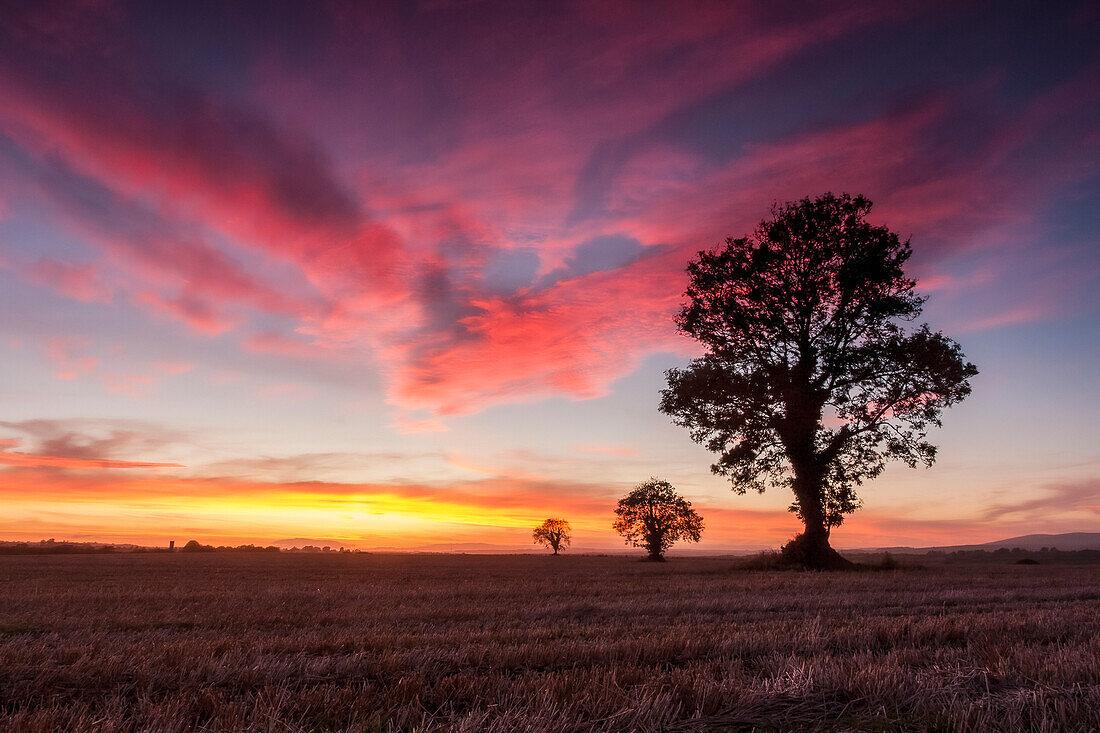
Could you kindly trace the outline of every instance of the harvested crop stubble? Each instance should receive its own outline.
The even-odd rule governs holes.
[[[728,558],[675,558],[667,564],[640,563],[629,557],[541,556],[165,554],[161,555],[0,557],[0,727],[21,730],[486,730],[547,729],[564,730],[831,729],[1100,730],[1100,566],[951,565],[880,572],[830,574],[739,571]]]

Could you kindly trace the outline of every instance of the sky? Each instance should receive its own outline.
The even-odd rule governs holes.
[[[783,491],[739,496],[708,468],[715,458],[656,410],[665,372],[701,353],[674,325],[692,255],[752,229],[776,203],[831,192],[862,193],[876,203],[868,219],[912,239],[911,273],[928,299],[923,320],[957,340],[979,370],[970,399],[945,413],[936,466],[914,470],[897,463],[861,491],[865,507],[832,535],[837,547],[966,544],[1030,533],[1100,530],[1100,240],[1100,10],[1094,3],[654,2],[149,3],[81,0],[3,3],[0,14],[0,540],[76,539],[162,545],[194,539],[219,544],[321,537],[364,548],[490,544],[528,547],[533,526],[550,515],[569,519],[579,548],[623,548],[610,526],[616,499],[650,475],[668,479],[705,516],[704,549],[776,547],[800,529]]]

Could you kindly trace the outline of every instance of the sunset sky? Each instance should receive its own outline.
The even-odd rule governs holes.
[[[571,520],[579,547],[623,547],[610,527],[614,501],[639,480],[662,476],[693,501],[707,522],[703,549],[777,547],[800,529],[783,492],[738,496],[708,470],[713,458],[656,409],[664,371],[699,353],[673,326],[691,255],[751,229],[774,203],[834,191],[866,194],[876,205],[869,218],[912,238],[911,274],[929,299],[924,319],[956,339],[980,370],[970,399],[946,413],[935,468],[895,466],[862,491],[866,507],[832,535],[837,547],[969,543],[1028,533],[1100,530],[1100,51],[1100,9],[1093,3],[805,3],[576,2],[220,3],[5,2],[0,21],[0,539],[231,543],[324,537],[366,548],[471,542],[527,546],[532,526],[550,515]]]

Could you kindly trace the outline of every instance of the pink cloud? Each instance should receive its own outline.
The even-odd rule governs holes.
[[[174,463],[134,461],[72,456],[64,456],[10,451],[9,448],[16,447],[22,442],[18,439],[0,439],[0,465],[22,468],[100,469],[184,467],[180,464]]]
[[[154,292],[143,292],[136,295],[136,302],[149,306],[155,311],[184,322],[198,332],[210,336],[216,336],[233,329],[240,320],[232,316],[218,311],[206,301],[192,296],[166,297]]]
[[[444,415],[469,413],[486,405],[563,393],[582,399],[604,395],[610,382],[631,372],[641,354],[657,349],[688,353],[691,347],[675,333],[671,318],[679,304],[680,285],[668,275],[670,263],[663,257],[651,257],[616,271],[602,271],[562,282],[546,290],[522,294],[517,297],[475,301],[478,312],[461,320],[466,332],[461,339],[416,353],[410,348],[407,365],[399,372],[393,400],[404,407],[429,407]]]
[[[187,362],[173,362],[163,361],[158,362],[153,365],[156,370],[164,374],[171,376],[175,376],[186,373],[194,369],[195,365]]]
[[[251,308],[261,312],[305,318],[321,312],[325,306],[299,273],[277,285],[267,281],[263,273],[245,267],[234,253],[225,252],[209,243],[213,236],[195,223],[172,215],[167,208],[155,210],[141,201],[114,194],[58,163],[49,163],[47,181],[37,180],[32,183],[56,209],[58,221],[72,234],[96,246],[106,257],[100,263],[72,264],[44,258],[30,264],[12,260],[6,264],[37,284],[46,285],[77,300],[106,302],[112,300],[114,290],[129,294],[129,302],[182,321],[202,333],[219,333],[231,328],[236,319],[225,315],[226,308]]]
[[[903,112],[860,124],[812,133],[755,148],[726,168],[705,172],[690,158],[671,151],[642,155],[624,169],[612,206],[623,228],[649,242],[669,240],[687,244],[634,264],[568,279],[550,286],[502,296],[479,292],[478,270],[486,250],[511,247],[503,233],[462,207],[429,207],[429,213],[391,213],[390,226],[363,225],[358,234],[334,238],[321,247],[308,244],[294,253],[295,261],[332,305],[322,312],[280,302],[226,268],[221,255],[183,248],[201,259],[180,260],[174,249],[166,247],[165,273],[182,267],[201,276],[181,295],[141,292],[138,302],[183,321],[201,333],[217,335],[235,328],[241,318],[223,307],[228,299],[246,297],[268,311],[297,313],[306,342],[265,332],[248,337],[243,345],[250,350],[302,358],[326,358],[325,346],[343,346],[379,355],[391,381],[390,400],[405,409],[426,408],[441,414],[462,414],[493,404],[563,393],[582,399],[604,394],[613,380],[628,373],[646,352],[689,349],[675,334],[670,319],[679,304],[683,265],[695,247],[715,242],[733,226],[749,227],[766,207],[764,189],[779,181],[791,192],[822,189],[842,170],[848,180],[878,181],[886,192],[885,215],[904,224],[922,217],[924,225],[959,217],[960,191],[989,189],[972,181],[952,182],[922,191],[906,204],[916,188],[900,191],[893,184],[899,169],[914,166],[921,136],[941,119],[948,103],[940,98]],[[427,301],[410,297],[426,267],[442,268],[452,280],[455,319],[433,324]],[[458,234],[476,247],[466,250],[460,266],[430,250],[410,256],[396,230],[415,241],[430,241]],[[446,161],[460,172],[466,165],[459,156]],[[225,273],[218,281],[206,282],[205,273]],[[262,210],[272,202],[251,201]]]
[[[276,354],[301,359],[313,359],[318,358],[319,352],[326,351],[322,347],[300,340],[290,338],[274,332],[260,332],[246,338],[243,343],[246,349],[258,353]]]
[[[1007,517],[1013,517],[1022,522],[1033,521],[1037,518],[1044,518],[1052,514],[1056,515],[1081,510],[1096,511],[1096,503],[1100,498],[1100,479],[1091,478],[1079,481],[1049,484],[1036,496],[991,506],[984,517],[988,520],[997,520]]]
[[[921,161],[927,137],[941,126],[954,101],[943,96],[866,122],[808,133],[754,148],[725,167],[701,175],[690,160],[674,154],[624,168],[611,208],[620,212],[622,228],[646,241],[670,241],[686,243],[661,258],[571,280],[543,290],[523,291],[510,296],[470,299],[477,311],[461,319],[463,337],[438,344],[412,344],[389,352],[395,383],[391,398],[400,405],[432,407],[442,414],[461,414],[489,404],[563,393],[582,398],[603,394],[610,382],[629,371],[641,354],[660,349],[686,350],[670,327],[682,287],[681,269],[696,247],[713,245],[723,236],[748,230],[776,196],[777,184],[792,197],[836,187],[882,193],[878,217],[901,229],[956,231],[1001,225],[1031,214],[1014,203],[1028,191],[1010,187],[1005,176],[982,164],[946,174]],[[950,281],[957,287],[987,284],[989,273],[978,272],[972,277]],[[899,183],[914,175],[934,183],[927,185]],[[1002,153],[975,151],[995,162]]]
[[[209,336],[225,335],[255,316],[281,316],[287,336],[265,323],[231,341],[249,351],[300,360],[356,359],[379,369],[403,430],[419,422],[405,413],[455,416],[496,404],[564,395],[579,399],[600,396],[651,352],[691,350],[671,326],[683,286],[683,266],[695,250],[749,230],[773,201],[833,190],[865,192],[878,202],[878,219],[939,249],[990,246],[971,234],[1033,218],[1033,181],[1071,181],[1092,169],[1073,164],[1069,146],[1036,162],[1020,151],[1058,125],[1078,101],[1093,99],[1092,73],[1036,101],[992,140],[944,156],[944,134],[969,95],[992,95],[991,82],[894,107],[886,112],[748,143],[724,159],[711,159],[660,131],[671,117],[733,90],[817,44],[912,12],[871,3],[826,5],[786,19],[743,5],[694,6],[642,13],[625,6],[603,5],[535,27],[515,26],[506,13],[486,21],[485,34],[503,33],[514,42],[499,46],[457,33],[445,58],[408,65],[399,18],[338,2],[333,11],[340,20],[318,63],[334,84],[312,84],[317,67],[292,68],[273,51],[255,63],[258,87],[236,101],[190,86],[160,70],[106,56],[85,67],[32,63],[48,52],[36,46],[27,61],[0,67],[0,127],[56,175],[45,186],[74,229],[102,250],[116,271],[110,281],[132,304]],[[636,260],[547,282],[585,242],[610,233],[634,239],[645,252]],[[85,266],[46,263],[36,277],[75,298],[98,299],[101,274]],[[436,79],[435,63],[447,63],[448,114],[436,115],[422,82]],[[526,253],[534,260],[505,288],[487,274],[495,262]],[[966,287],[967,279],[941,274],[924,279],[929,288]],[[394,72],[377,79],[378,61]]]
[[[447,432],[451,429],[444,423],[436,418],[416,418],[403,415],[398,415],[393,420],[393,424],[396,431],[400,434],[419,434],[430,433]]]
[[[133,196],[158,191],[167,201],[189,201],[202,206],[206,217],[235,232],[301,235],[319,226],[355,229],[359,216],[357,205],[330,176],[322,153],[307,141],[274,129],[260,117],[173,82],[144,77],[138,67],[108,69],[105,65],[47,79],[15,65],[0,74],[0,88],[7,99],[3,116],[14,124],[13,131],[34,147],[56,146],[66,152],[67,159],[86,173],[112,183],[119,191]],[[95,96],[78,93],[77,85],[102,82],[99,74],[111,74],[110,94]]]
[[[103,215],[98,208],[78,214],[77,226],[114,257],[116,265],[137,275],[147,287],[135,301],[182,320],[203,333],[218,334],[231,327],[231,320],[219,312],[226,301],[243,301],[266,312],[288,313],[303,318],[319,318],[320,304],[287,295],[247,274],[228,257],[197,238],[193,229],[215,231],[263,255],[294,263],[306,280],[336,296],[374,294],[373,302],[400,299],[405,292],[396,272],[402,243],[392,232],[364,218],[359,204],[333,175],[322,151],[306,138],[274,128],[259,114],[162,79],[147,78],[132,66],[112,72],[109,95],[101,98],[80,93],[78,87],[103,81],[91,66],[58,79],[44,79],[17,65],[0,71],[0,90],[6,99],[0,125],[40,157],[60,156],[67,168],[106,186],[122,208],[109,219],[112,227],[123,217],[138,221],[138,228],[120,233],[93,219]],[[158,203],[156,218],[140,210],[136,203],[152,198]],[[83,204],[70,197],[59,202],[70,218]],[[63,178],[54,181],[49,193],[59,196],[74,183]]]
[[[83,459],[0,451],[0,465],[24,468],[102,469],[183,467],[181,464],[173,463],[142,462],[105,459]]]
[[[1012,307],[993,315],[963,322],[954,328],[960,333],[969,333],[1037,322],[1049,318],[1052,314],[1052,310],[1049,304],[1043,303],[1032,303]]]
[[[959,275],[941,272],[924,275],[917,278],[917,286],[919,291],[923,293],[930,293],[938,291],[954,292],[956,293],[985,286],[995,282],[1003,274],[1004,268],[987,265],[984,265],[965,275]]]
[[[109,391],[116,394],[134,398],[143,398],[148,396],[156,381],[153,377],[147,375],[135,373],[110,373],[103,375],[103,385]]]
[[[56,377],[62,380],[71,380],[83,375],[92,373],[99,364],[99,359],[92,356],[81,356],[75,353],[87,347],[87,340],[67,340],[63,338],[57,337],[49,340],[46,347],[46,354],[55,364],[57,368]]]
[[[534,473],[515,465],[516,461],[505,463],[490,462],[482,459],[473,459],[461,451],[447,451],[445,457],[448,463],[457,468],[470,472],[507,480],[522,481],[547,481],[546,477]]]
[[[573,445],[572,449],[579,452],[618,457],[629,457],[638,456],[639,452],[630,446],[612,445],[584,444]]]
[[[307,387],[301,384],[288,382],[284,382],[266,386],[262,390],[263,397],[285,400],[301,400],[308,396],[311,390]]]
[[[64,262],[49,258],[41,258],[29,268],[29,275],[35,281],[48,286],[71,298],[85,302],[110,302],[113,298],[112,289],[103,282],[99,267],[89,263],[76,263]]]

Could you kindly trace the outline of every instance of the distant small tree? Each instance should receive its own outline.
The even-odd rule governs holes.
[[[548,518],[533,531],[533,539],[535,544],[540,544],[552,550],[554,555],[558,555],[560,550],[568,547],[571,541],[571,528],[569,522],[563,519],[553,518]]]
[[[638,485],[619,501],[615,511],[617,517],[612,527],[624,537],[627,543],[648,550],[648,560],[662,561],[664,552],[679,540],[699,542],[703,528],[703,520],[692,508],[690,502],[678,494],[669,482],[656,478],[652,478]]]

